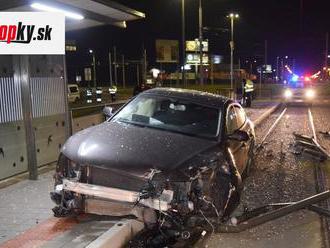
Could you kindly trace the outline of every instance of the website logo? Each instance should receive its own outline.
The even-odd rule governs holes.
[[[0,54],[65,54],[65,17],[62,13],[39,12],[0,12]]]

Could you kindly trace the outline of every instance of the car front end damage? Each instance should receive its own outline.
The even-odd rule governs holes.
[[[85,213],[89,213],[101,215],[122,216],[132,215],[142,221],[149,227],[159,226],[168,227],[172,230],[186,230],[187,225],[195,226],[197,222],[212,225],[210,220],[215,221],[223,221],[237,205],[239,201],[239,191],[241,183],[241,178],[235,167],[224,160],[212,159],[212,155],[207,155],[208,159],[203,158],[195,159],[182,169],[170,172],[162,171],[152,168],[145,172],[132,174],[101,166],[83,165],[72,162],[61,153],[55,175],[55,190],[51,194],[51,198],[57,204],[53,210],[55,216],[61,217]],[[220,157],[215,152],[213,157]]]

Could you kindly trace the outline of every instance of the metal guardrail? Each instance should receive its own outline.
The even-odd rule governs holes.
[[[75,108],[72,108],[68,111],[70,111],[71,126],[71,134],[72,134],[87,128],[91,126],[97,125],[101,123],[105,120],[102,111],[103,108],[107,106],[112,106],[116,109],[115,110],[119,108],[127,102],[127,100],[122,100],[124,101],[119,101],[107,103],[99,104],[88,106],[83,106]],[[75,111],[79,113],[80,111],[81,113],[85,112],[85,114],[82,114],[78,115],[74,114]]]
[[[282,217],[298,210],[306,208],[319,214],[327,216],[329,215],[329,210],[312,205],[326,200],[330,197],[330,191],[328,190],[323,192],[304,199],[300,201],[291,203],[277,204],[271,204],[254,210],[242,216],[239,224],[235,225],[220,225],[217,229],[218,232],[233,233],[237,233],[251,228],[262,224],[275,219]],[[274,207],[278,207],[277,209],[273,210]]]
[[[127,101],[128,100],[123,100],[121,101],[111,102],[99,104],[87,106],[75,107],[70,109],[70,111],[73,111],[85,109],[94,108],[110,106],[115,105],[122,105],[126,103]]]

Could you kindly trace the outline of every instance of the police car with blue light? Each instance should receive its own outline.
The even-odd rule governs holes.
[[[283,93],[284,102],[289,103],[312,103],[316,97],[316,92],[314,87],[313,86],[312,78],[308,76],[303,76],[293,75],[286,86]]]

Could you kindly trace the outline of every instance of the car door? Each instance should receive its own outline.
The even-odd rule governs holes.
[[[248,125],[246,116],[244,110],[237,104],[232,104],[228,106],[226,118],[226,136],[228,136],[239,130],[246,131]],[[232,154],[236,164],[238,170],[241,174],[243,172],[247,162],[249,142],[230,139],[227,140],[228,147]]]
[[[235,110],[237,118],[238,126],[240,127],[239,130],[244,132],[248,135],[249,139],[248,141],[244,142],[242,142],[241,153],[242,157],[243,169],[244,170],[249,158],[249,154],[253,139],[254,139],[254,133],[253,126],[250,120],[248,119],[244,110],[240,105],[235,105]]]

